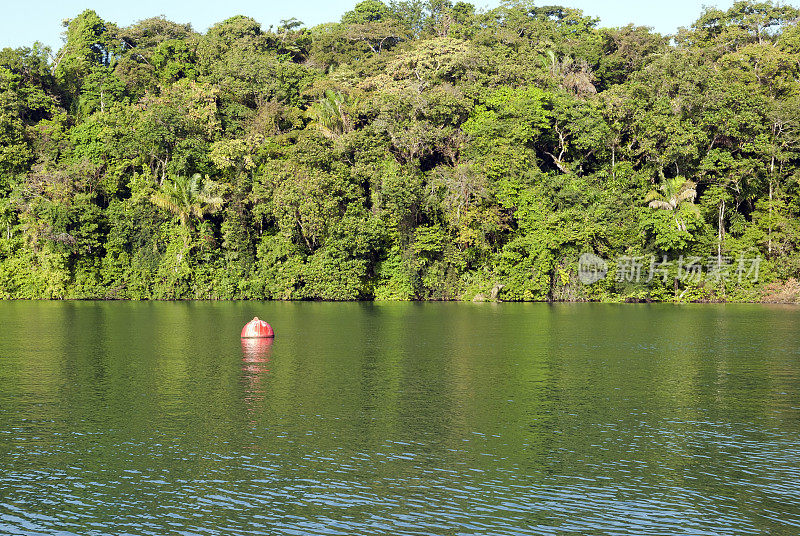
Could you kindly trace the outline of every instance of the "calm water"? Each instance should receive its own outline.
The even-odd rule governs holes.
[[[501,304],[143,303],[0,303],[0,534],[117,535],[302,535],[731,534],[800,534],[800,309],[785,307]],[[273,344],[241,342],[238,331],[254,314],[271,322],[278,334]]]

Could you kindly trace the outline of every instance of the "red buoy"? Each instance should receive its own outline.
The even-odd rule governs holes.
[[[266,322],[261,320],[257,317],[256,317],[244,326],[241,333],[241,338],[270,338],[274,337],[274,332],[271,326]]]

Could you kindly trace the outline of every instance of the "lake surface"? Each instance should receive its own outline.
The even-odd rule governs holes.
[[[341,535],[714,534],[800,534],[800,308],[774,306],[544,304],[112,303],[0,302],[0,534],[115,535]],[[240,341],[240,328],[255,315],[271,322],[277,334],[274,343]]]

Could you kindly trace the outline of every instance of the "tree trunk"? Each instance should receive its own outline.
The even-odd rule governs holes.
[[[724,238],[724,225],[725,203],[724,199],[721,199],[719,204],[718,231],[718,261],[721,265],[721,252],[722,242]]]
[[[768,238],[768,255],[771,256],[772,248],[772,242],[773,210],[773,189],[774,167],[775,159],[774,154],[771,159],[770,169],[769,190],[769,215]]]

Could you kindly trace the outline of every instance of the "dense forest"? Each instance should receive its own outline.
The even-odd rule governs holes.
[[[484,12],[465,2],[411,0],[388,3],[365,0],[335,22],[307,28],[295,18],[266,29],[247,15],[230,18],[199,34],[191,26],[156,17],[122,28],[88,10],[65,22],[64,44],[57,52],[41,45],[0,51],[0,298],[65,299],[183,299],[743,301],[798,301],[800,291],[800,10],[772,3],[737,2],[727,11],[708,8],[673,37],[637,25],[607,29],[579,10],[518,1]],[[705,266],[709,258],[734,270],[743,257],[762,259],[757,277],[721,277],[718,269],[682,278],[683,259]],[[579,257],[590,252],[608,261],[608,276],[589,285],[579,279]],[[642,280],[622,275],[619,258],[641,260]],[[651,258],[660,262],[654,278]]]

